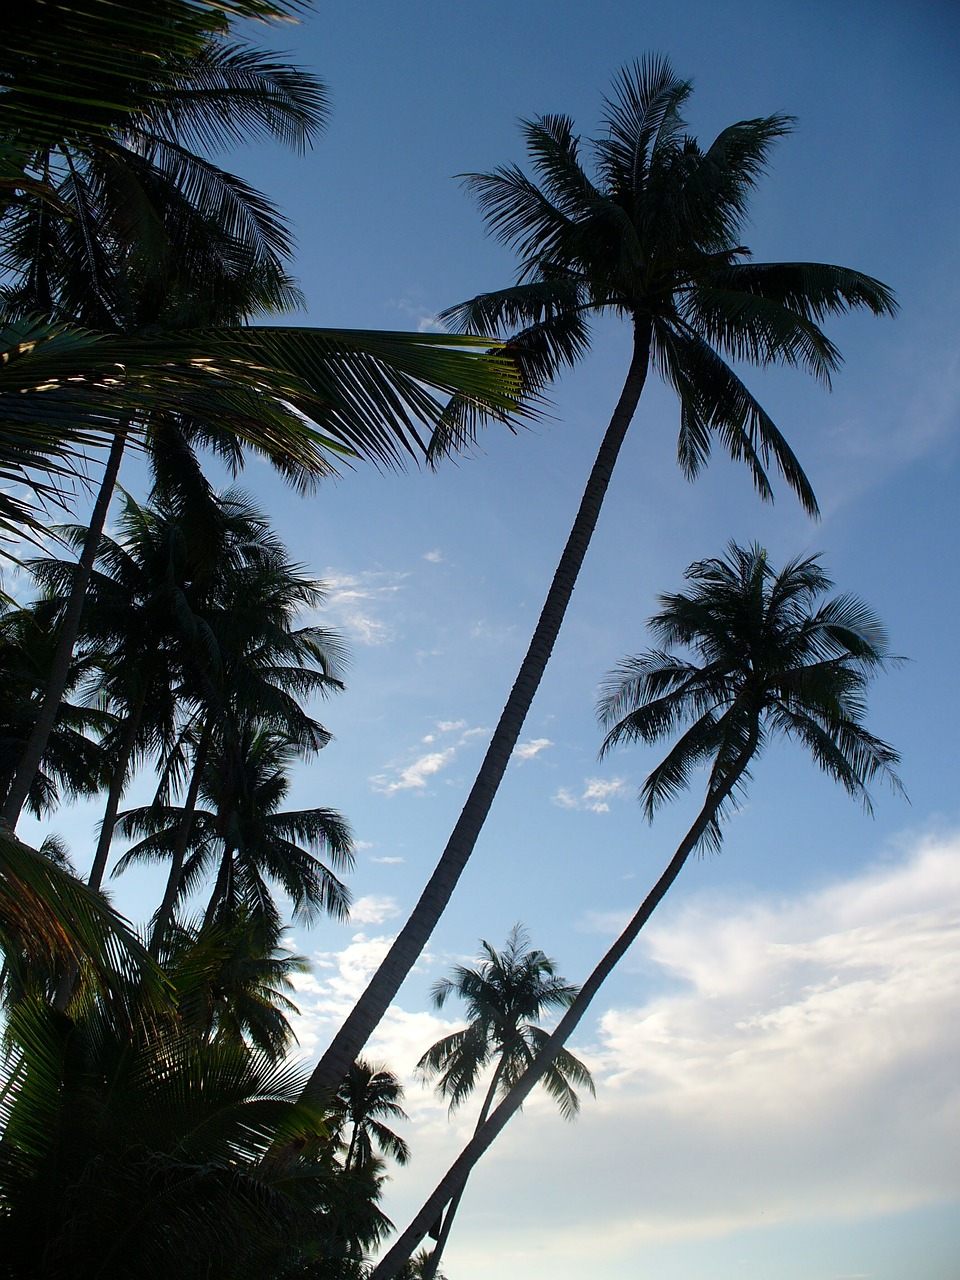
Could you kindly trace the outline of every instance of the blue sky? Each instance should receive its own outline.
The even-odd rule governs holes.
[[[690,812],[682,803],[645,827],[634,794],[653,758],[633,750],[597,763],[596,686],[623,654],[641,649],[657,592],[676,589],[688,562],[721,552],[730,538],[763,543],[774,562],[819,549],[838,584],[870,601],[908,662],[875,685],[870,725],[900,748],[911,804],[882,791],[871,821],[789,744],[769,750],[719,855],[691,865],[580,1031],[576,1048],[595,1066],[599,1096],[572,1127],[534,1100],[472,1179],[444,1264],[454,1280],[500,1274],[681,1280],[946,1280],[956,1274],[960,1091],[956,1081],[960,920],[960,807],[956,781],[958,408],[958,62],[960,23],[949,4],[587,3],[358,3],[323,10],[266,37],[327,80],[336,113],[316,151],[301,159],[266,150],[231,160],[293,218],[310,322],[348,327],[430,328],[439,309],[512,279],[511,257],[489,239],[454,175],[523,159],[516,118],[562,110],[590,137],[613,73],[648,50],[664,53],[696,84],[688,121],[703,141],[737,119],[785,110],[799,118],[759,192],[747,241],[758,259],[838,261],[881,278],[899,293],[898,319],[842,318],[828,329],[847,359],[831,395],[797,372],[750,374],[750,383],[807,466],[824,513],[814,526],[780,483],[774,507],[761,505],[744,475],[719,458],[694,486],[674,466],[677,405],[659,384],[646,389],[559,644],[493,813],[455,899],[373,1046],[401,1074],[456,1017],[427,1011],[426,987],[485,938],[498,945],[518,919],[574,982],[583,978],[666,862]],[[353,924],[295,931],[296,946],[318,962],[302,993],[302,1049],[315,1051],[417,897],[456,817],[531,630],[628,361],[626,334],[601,325],[590,357],[554,389],[553,419],[516,437],[491,428],[475,455],[427,472],[382,476],[360,467],[306,501],[290,495],[264,465],[252,462],[241,480],[269,509],[295,555],[329,584],[323,621],[344,631],[353,649],[347,692],[323,711],[336,740],[297,780],[294,803],[332,805],[349,817],[359,841]],[[384,1208],[402,1226],[471,1127],[470,1107],[450,1125],[440,1104],[411,1084],[413,1164],[393,1181]],[[80,810],[56,820],[83,865],[93,817]],[[152,889],[143,879],[117,885],[119,904],[135,915]]]

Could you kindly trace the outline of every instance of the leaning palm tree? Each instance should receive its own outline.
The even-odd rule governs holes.
[[[682,111],[692,89],[663,59],[649,58],[620,72],[606,106],[603,135],[593,146],[596,174],[592,179],[581,162],[580,144],[569,117],[548,115],[522,125],[538,183],[514,166],[468,177],[492,232],[518,252],[521,262],[517,285],[478,297],[446,313],[449,321],[472,333],[503,333],[525,369],[528,390],[533,394],[588,350],[591,317],[609,313],[629,323],[634,347],[624,386],[604,436],[532,639],[469,796],[443,854],[412,915],[311,1078],[311,1091],[332,1090],[382,1016],[433,930],[475,845],[555,643],[620,450],[651,367],[676,391],[681,405],[677,461],[690,478],[706,464],[714,440],[747,467],[762,498],[772,497],[768,466],[776,466],[809,512],[817,511],[813,491],[799,463],[774,423],[727,361],[804,368],[826,384],[841,362],[838,350],[819,326],[827,317],[856,307],[891,315],[896,306],[889,288],[856,270],[821,264],[751,262],[741,239],[753,189],[766,168],[772,146],[793,127],[789,117],[778,115],[741,121],[724,130],[705,151],[686,131]],[[434,458],[471,440],[479,420],[469,401],[454,401],[431,446]]]
[[[479,1113],[475,1133],[482,1128],[497,1097],[505,1098],[539,1055],[550,1034],[534,1023],[546,1011],[570,1007],[579,990],[557,974],[555,962],[531,944],[527,934],[518,923],[511,931],[503,951],[498,951],[486,941],[481,942],[482,957],[476,967],[456,965],[450,978],[439,979],[430,992],[435,1006],[441,1009],[451,997],[462,999],[467,1008],[468,1026],[436,1042],[420,1059],[416,1068],[424,1080],[436,1079],[438,1092],[449,1101],[451,1111],[459,1107],[474,1090],[482,1074],[492,1061],[495,1065]],[[573,1084],[595,1091],[588,1067],[567,1050],[562,1048],[540,1078],[564,1117],[572,1120],[579,1110],[579,1099]],[[437,1243],[423,1270],[424,1280],[434,1279],[463,1193],[462,1185],[437,1226]]]
[[[888,636],[874,614],[856,597],[845,595],[823,600],[833,585],[816,556],[795,559],[776,573],[762,548],[731,545],[727,556],[694,563],[687,571],[690,590],[660,597],[661,608],[648,624],[661,646],[624,661],[606,684],[599,717],[608,729],[601,753],[627,742],[655,743],[683,729],[667,756],[648,776],[639,793],[646,816],[651,820],[661,804],[689,788],[700,767],[708,768],[705,802],[661,877],[624,930],[593,971],[526,1073],[465,1149],[415,1219],[374,1272],[372,1280],[393,1277],[482,1154],[556,1059],[605,979],[627,951],[696,848],[719,847],[722,820],[745,790],[754,763],[770,739],[789,738],[806,747],[819,767],[871,811],[870,783],[879,778],[902,790],[895,771],[899,753],[864,727],[867,685],[889,660]]]

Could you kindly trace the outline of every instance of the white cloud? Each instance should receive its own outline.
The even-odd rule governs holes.
[[[351,905],[350,914],[350,924],[370,924],[379,925],[388,919],[396,917],[399,913],[399,909],[394,898],[372,895],[367,895],[358,899]]]
[[[669,982],[668,990],[634,1006],[611,1009],[601,1018],[598,1043],[587,1053],[598,1077],[598,1101],[586,1104],[573,1136],[537,1113],[507,1130],[491,1157],[496,1184],[473,1210],[486,1234],[485,1256],[510,1256],[533,1246],[533,1235],[511,1208],[535,1175],[542,1205],[563,1205],[563,1223],[545,1234],[542,1222],[536,1227],[543,1273],[574,1276],[599,1261],[615,1262],[614,1274],[633,1274],[645,1248],[664,1241],[715,1237],[758,1226],[896,1213],[960,1196],[960,1078],[960,843],[960,838],[922,843],[910,858],[790,901],[700,901],[651,922],[638,944],[646,973],[654,963]],[[465,1222],[459,1249],[481,1248]]]
[[[466,720],[461,720],[453,721],[445,720],[436,722],[436,727],[440,732],[445,733],[453,732],[459,730],[465,729],[467,724]]]
[[[440,549],[434,549],[423,554],[423,559],[426,561],[433,564],[437,564],[444,563],[446,558]]]
[[[921,841],[910,855],[816,892],[778,900],[701,898],[675,910],[666,902],[638,942],[645,974],[658,967],[665,982],[650,996],[603,1012],[595,1031],[585,1022],[574,1051],[587,1058],[599,1085],[597,1101],[586,1099],[576,1128],[562,1125],[550,1100],[535,1094],[470,1179],[470,1206],[450,1247],[450,1268],[470,1280],[489,1274],[489,1260],[537,1258],[537,1273],[570,1280],[598,1267],[611,1276],[637,1275],[662,1242],[718,1239],[736,1231],[852,1217],[890,1214],[960,1196],[960,1176],[955,1157],[960,1138],[960,840]],[[393,1005],[368,1045],[368,1055],[388,1062],[408,1083],[405,1106],[417,1123],[408,1134],[417,1156],[413,1166],[391,1184],[386,1210],[403,1226],[472,1128],[475,1113],[469,1105],[448,1125],[442,1103],[412,1081],[412,1068],[426,1047],[458,1024]],[[357,934],[342,952],[320,955],[317,975],[300,978],[298,1035],[308,1056],[325,1040],[361,990],[392,939]]]
[[[371,785],[376,792],[389,795],[404,790],[424,790],[427,785],[427,779],[439,772],[451,762],[455,755],[455,749],[451,747],[443,750],[425,754],[410,764],[398,770],[393,778],[382,775],[376,775],[370,779]]]
[[[380,616],[400,590],[402,582],[408,575],[398,571],[368,571],[354,575],[343,575],[328,569],[322,577],[326,592],[324,602],[316,616],[326,625],[339,629],[360,645],[376,646],[393,642],[396,630]]]
[[[397,856],[383,856],[381,857],[371,857],[370,861],[377,864],[384,865],[397,865],[405,863],[405,858]]]
[[[624,798],[630,793],[622,777],[608,780],[595,778],[584,780],[580,794],[576,795],[568,788],[559,788],[552,798],[552,802],[560,808],[583,810],[600,814],[610,812],[609,800]]]
[[[549,738],[537,738],[517,745],[512,755],[521,763],[534,758],[545,749],[554,745]]]

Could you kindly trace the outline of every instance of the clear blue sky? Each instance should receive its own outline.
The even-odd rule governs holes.
[[[682,806],[645,828],[633,796],[651,760],[635,751],[596,763],[595,687],[621,655],[645,647],[644,620],[691,560],[720,553],[729,539],[761,541],[774,561],[821,549],[840,589],[862,594],[888,624],[894,649],[911,660],[874,688],[871,726],[899,747],[912,806],[881,792],[872,822],[789,745],[769,751],[719,857],[692,864],[577,1040],[596,1070],[600,1093],[574,1128],[533,1103],[471,1182],[445,1264],[453,1280],[497,1276],[677,1280],[952,1280],[960,1265],[957,1048],[960,828],[957,777],[958,266],[960,24],[952,5],[932,3],[574,3],[398,4],[356,0],[268,36],[329,83],[336,113],[316,152],[300,160],[270,150],[232,160],[294,219],[311,323],[365,328],[429,328],[437,310],[513,278],[511,257],[490,240],[453,175],[523,159],[516,117],[563,111],[590,137],[613,72],[645,51],[664,52],[695,85],[689,124],[704,141],[735,120],[782,110],[798,116],[797,132],[779,146],[747,239],[757,258],[839,261],[894,286],[903,309],[896,321],[850,318],[829,326],[847,361],[831,395],[796,372],[749,377],[807,467],[825,515],[813,526],[780,484],[775,507],[762,507],[745,476],[720,460],[692,487],[673,464],[677,408],[661,386],[647,388],[558,648],[494,812],[454,902],[379,1036],[378,1050],[403,1074],[446,1025],[426,1010],[426,986],[485,938],[498,945],[518,919],[572,980],[582,979],[668,858],[688,811]],[[359,841],[354,924],[295,933],[298,948],[320,957],[303,997],[303,1050],[313,1052],[418,893],[445,841],[522,654],[627,363],[625,334],[602,327],[590,358],[554,389],[554,420],[516,438],[493,428],[476,456],[428,473],[382,476],[360,468],[306,502],[290,495],[260,463],[242,478],[268,508],[294,551],[331,589],[324,620],[351,638],[349,691],[324,711],[336,740],[298,780],[295,802],[332,805],[347,814]],[[470,1108],[452,1127],[427,1093],[411,1087],[413,1165],[392,1183],[385,1209],[401,1226],[470,1127]],[[83,864],[89,819],[57,819]],[[119,886],[118,902],[136,912],[137,888]]]

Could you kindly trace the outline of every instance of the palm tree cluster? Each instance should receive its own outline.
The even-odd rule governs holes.
[[[292,19],[296,0],[160,0],[154,5],[77,0],[53,6],[29,0],[9,18],[0,64],[0,551],[17,593],[0,595],[0,942],[7,1059],[0,1099],[0,1270],[5,1275],[298,1275],[303,1267],[352,1276],[389,1224],[376,1207],[385,1166],[341,1141],[340,1111],[298,1103],[304,1081],[284,1060],[292,1044],[293,980],[306,963],[284,947],[286,925],[349,913],[350,826],[334,808],[290,805],[291,771],[329,743],[314,704],[341,689],[345,655],[339,637],[316,623],[323,587],[290,558],[265,517],[241,490],[216,491],[204,473],[210,454],[236,474],[253,449],[303,493],[344,462],[394,466],[421,453],[451,394],[506,416],[519,407],[515,362],[469,337],[293,328],[277,319],[303,299],[290,271],[291,233],[280,211],[218,159],[232,147],[270,139],[301,153],[314,144],[329,114],[327,88],[313,75],[251,44],[243,19]],[[79,797],[102,797],[102,823],[83,880],[54,840],[31,850],[14,834],[24,809],[43,820]],[[117,842],[124,841],[111,874],[145,862],[161,868],[154,913],[139,937],[103,896]],[[146,456],[151,486],[144,500],[116,490],[129,447]],[[70,522],[92,476],[87,523]],[[274,1153],[296,1144],[293,1168]]]
[[[518,282],[449,310],[452,334],[407,334],[315,329],[276,322],[298,300],[287,222],[268,199],[210,157],[255,140],[308,149],[327,120],[328,92],[316,77],[248,43],[240,20],[294,17],[298,0],[103,0],[25,1],[6,22],[0,70],[0,559],[16,572],[0,599],[0,936],[4,1060],[0,1082],[0,1279],[245,1276],[276,1280],[435,1277],[470,1169],[538,1082],[570,1119],[594,1081],[565,1041],[694,848],[713,841],[769,738],[790,737],[865,805],[874,779],[895,779],[896,752],[864,727],[866,686],[889,657],[882,627],[855,597],[837,597],[816,556],[775,569],[757,546],[691,565],[688,590],[664,598],[650,625],[659,647],[624,661],[604,688],[604,749],[680,735],[640,792],[647,817],[706,771],[705,802],[661,879],[581,989],[520,928],[433,986],[435,1005],[461,1000],[466,1024],[425,1050],[417,1071],[456,1110],[484,1083],[472,1139],[413,1222],[376,1266],[370,1260],[393,1226],[379,1205],[390,1166],[408,1162],[400,1080],[361,1051],[426,942],[472,851],[555,642],[619,452],[651,368],[680,398],[679,464],[692,478],[719,442],[769,498],[777,470],[810,513],[817,503],[799,461],[733,365],[788,363],[827,382],[841,359],[821,323],[850,308],[892,313],[890,290],[857,270],[819,264],[754,264],[741,241],[749,197],[790,120],[782,115],[738,122],[704,150],[686,131],[682,111],[691,89],[659,58],[626,69],[616,81],[589,172],[571,121],[555,115],[524,124],[535,180],[513,166],[467,177],[492,231],[520,253]],[[532,412],[552,378],[587,351],[593,314],[622,317],[634,336],[630,367],[527,655],[456,828],[431,880],[371,984],[312,1072],[290,1065],[297,976],[308,964],[285,945],[288,924],[349,917],[350,825],[333,807],[292,808],[293,770],[329,745],[316,703],[343,690],[345,647],[320,618],[324,589],[288,552],[252,499],[236,486],[218,492],[206,474],[211,454],[235,477],[253,450],[304,493],[342,464],[434,460],[473,441],[482,421]],[[99,797],[102,819],[82,876],[55,838],[31,849],[15,835],[24,809],[43,821],[79,797]],[[110,878],[145,863],[159,871],[152,914],[138,931],[114,911],[103,888]],[[129,449],[144,456],[150,479],[140,499],[118,487]],[[89,517],[80,523],[76,493],[90,493]]]

